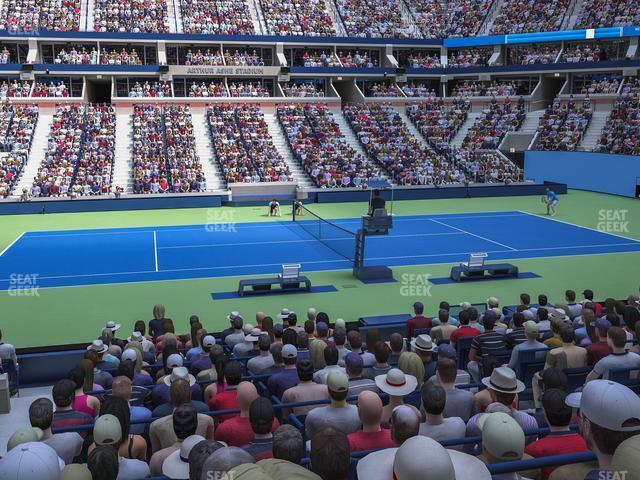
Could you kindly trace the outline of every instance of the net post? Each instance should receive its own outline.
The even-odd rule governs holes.
[[[295,197],[293,201],[292,199],[292,219],[295,223],[296,219],[296,200]]]

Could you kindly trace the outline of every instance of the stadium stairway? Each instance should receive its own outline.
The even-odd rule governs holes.
[[[457,147],[461,147],[466,136],[468,132],[473,126],[478,118],[483,112],[470,112],[467,117],[466,121],[464,122],[462,126],[454,136],[451,142],[451,145]]]
[[[314,185],[309,177],[305,172],[301,164],[295,158],[286,138],[282,127],[275,113],[264,111],[264,119],[268,127],[269,132],[273,140],[274,146],[284,159],[292,173],[294,180],[299,188],[313,188]]]
[[[430,148],[426,140],[422,134],[413,122],[406,113],[405,107],[393,107],[396,112],[397,112],[404,123],[406,127],[410,134],[418,140],[423,147]]]
[[[404,0],[399,0],[399,7],[401,16],[405,24],[409,26],[411,31],[414,38],[423,38],[421,30],[416,23],[413,15],[410,9]]]
[[[502,8],[505,0],[495,0],[491,6],[487,15],[478,31],[478,36],[484,35],[488,35],[492,28],[495,19]]]
[[[39,112],[38,119],[34,133],[32,145],[27,162],[17,183],[10,198],[19,198],[22,191],[25,188],[29,190],[41,164],[44,159],[48,144],[49,135],[54,115],[54,110],[41,108]]]
[[[354,134],[352,129],[348,123],[342,112],[341,108],[331,108],[330,110],[333,115],[335,121],[339,127],[348,145],[349,145],[356,150],[356,152],[360,154],[366,158],[368,157],[361,144]]]
[[[338,37],[347,37],[346,29],[339,14],[337,7],[333,0],[325,0],[326,9],[333,22]]]
[[[579,145],[579,150],[593,151],[596,144],[599,139],[611,113],[610,111],[602,110],[597,110],[593,112],[593,116]]]
[[[123,187],[125,193],[132,193],[132,186],[133,182],[132,175],[132,127],[131,123],[132,109],[128,108],[118,108],[116,115],[115,148],[115,155],[112,184],[112,190],[117,186]]]
[[[582,9],[585,0],[574,0],[570,6],[568,10],[569,14],[566,20],[565,25],[563,29],[570,30],[574,29],[578,18],[578,15]]]
[[[249,11],[253,22],[255,31],[257,35],[264,35],[268,34],[267,29],[262,12],[258,4],[257,0],[248,0]]]
[[[179,4],[179,0],[167,0],[167,12],[169,20],[169,29],[170,33],[179,33],[183,32],[183,27],[182,23],[181,10]]]
[[[202,165],[202,170],[206,180],[207,191],[224,190],[225,186],[224,178],[215,157],[211,140],[208,123],[205,111],[199,112],[192,111],[192,118],[194,138],[195,138],[196,150]]]
[[[500,144],[500,148],[509,143],[509,137],[512,135],[516,135],[522,139],[520,143],[526,142],[527,147],[531,145],[536,135],[540,120],[540,118],[544,115],[545,111],[543,108],[542,110],[528,111],[520,129],[514,132],[508,131]],[[525,135],[529,140],[524,140]]]

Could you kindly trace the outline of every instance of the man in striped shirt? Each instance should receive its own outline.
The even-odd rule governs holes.
[[[484,316],[484,322],[485,332],[475,337],[472,341],[469,353],[469,361],[467,369],[477,384],[481,379],[480,368],[481,362],[483,357],[500,355],[506,353],[507,348],[505,336],[502,332],[494,331],[494,326],[497,319],[495,312],[488,310]]]

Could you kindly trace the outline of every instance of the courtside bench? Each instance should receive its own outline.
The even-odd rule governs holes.
[[[299,276],[293,278],[271,277],[265,278],[247,279],[239,281],[238,296],[242,297],[247,295],[274,294],[296,291],[311,291],[311,282],[307,276]],[[274,284],[280,287],[273,290]]]
[[[517,278],[519,273],[518,267],[514,265],[506,263],[499,263],[497,264],[484,264],[481,266],[472,266],[462,265],[456,266],[451,268],[450,278],[456,282],[460,282],[464,281],[493,278],[499,278],[512,277]]]

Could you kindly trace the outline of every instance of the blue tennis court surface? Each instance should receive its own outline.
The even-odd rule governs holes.
[[[284,219],[278,222],[245,223],[217,226],[207,225],[37,232],[25,232],[0,255],[0,290],[8,289],[16,275],[37,275],[38,288],[232,276],[245,276],[278,272],[282,263],[301,263],[303,271],[351,269],[351,262],[336,252],[351,250],[354,240],[338,233],[332,241],[334,249],[318,241],[297,222]],[[393,266],[460,262],[466,260],[469,252],[485,252],[490,255],[487,261],[526,258],[583,255],[640,251],[639,241],[517,211],[430,215],[394,217],[394,227],[390,236],[368,237],[366,241],[366,260],[368,264]],[[331,220],[341,227],[354,231],[360,226],[360,219]],[[307,220],[305,226],[313,226],[315,221]]]

